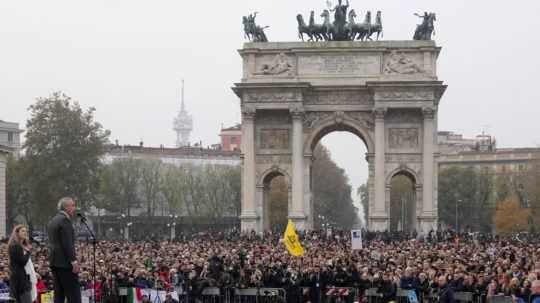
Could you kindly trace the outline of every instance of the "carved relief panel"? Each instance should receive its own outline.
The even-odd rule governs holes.
[[[434,99],[434,92],[431,90],[420,89],[402,88],[396,88],[386,91],[380,91],[375,93],[374,99],[377,101],[428,101]]]
[[[243,102],[251,102],[255,103],[260,102],[298,102],[302,100],[302,95],[299,91],[295,90],[259,90],[255,91],[246,91],[244,94]]]
[[[257,155],[256,160],[257,163],[260,164],[274,165],[277,164],[290,164],[292,161],[291,155]]]
[[[257,57],[256,71],[253,74],[257,76],[288,77],[294,76],[295,72],[295,57],[282,52],[275,55],[266,55]]]
[[[361,90],[353,90],[351,91],[318,91],[306,94],[305,100],[305,104],[326,104],[337,105],[335,104],[344,105],[352,105],[365,104],[367,105],[372,104],[372,99],[370,95],[367,91]]]
[[[416,128],[391,128],[388,130],[389,136],[389,147],[393,149],[414,149],[418,148],[419,144],[419,130]]]
[[[259,145],[260,149],[289,149],[289,129],[261,129],[259,132],[260,136],[259,137]]]
[[[310,129],[316,127],[318,123],[319,123],[326,120],[334,115],[334,113],[332,112],[308,112],[304,114],[304,118],[303,122],[305,130],[306,129]]]
[[[422,54],[418,53],[412,54],[394,50],[384,56],[384,62],[383,73],[386,75],[409,75],[424,74],[425,72],[423,64],[423,59]]]
[[[422,113],[416,109],[404,109],[394,110],[392,109],[387,111],[385,118],[386,123],[393,124],[393,123],[398,124],[414,124],[419,125],[422,123],[423,119]]]
[[[256,121],[259,126],[263,128],[266,126],[278,126],[289,125],[291,122],[290,116],[288,111],[258,111]]]

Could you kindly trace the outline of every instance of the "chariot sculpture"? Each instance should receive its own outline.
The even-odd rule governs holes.
[[[332,6],[331,0],[327,0],[328,9],[324,9],[320,15],[322,19],[320,23],[316,23],[314,10],[310,12],[309,21],[307,24],[302,14],[298,14],[296,17],[298,25],[298,36],[303,42],[307,36],[307,41],[353,41],[358,40],[362,41],[373,40],[372,37],[376,33],[376,41],[383,37],[382,12],[378,10],[373,23],[371,11],[366,11],[363,22],[356,22],[357,14],[354,9],[349,9],[349,0],[344,4],[342,0],[338,0],[338,5]],[[269,26],[262,27],[257,25],[255,21],[257,13],[256,12],[243,17],[244,35],[249,41],[258,42],[269,42],[263,30]],[[429,13],[425,12],[423,15],[415,14],[418,17],[422,18],[422,23],[417,25],[413,38],[415,40],[431,40],[431,36],[435,34],[434,23],[436,20],[436,16],[434,12]],[[333,21],[331,21],[331,13],[333,13]]]
[[[331,2],[327,2],[328,8],[321,13],[322,23],[317,24],[315,20],[315,12],[311,11],[308,25],[304,20],[303,16],[299,13],[297,16],[299,38],[304,42],[304,35],[308,36],[308,41],[339,41],[372,40],[371,36],[376,33],[377,35],[377,40],[381,37],[383,32],[382,19],[382,15],[379,10],[376,15],[375,23],[372,23],[371,12],[367,10],[364,22],[360,23],[356,23],[355,19],[357,15],[354,9],[348,10],[350,1],[346,0],[346,4],[342,4],[342,0],[338,0],[338,4],[332,8]],[[330,21],[332,11],[334,14],[334,22]]]
[[[244,33],[245,39],[246,37],[249,41],[258,42],[268,42],[268,40],[265,33],[264,34],[264,29],[268,28],[269,26],[262,27],[257,25],[255,21],[256,16],[258,12],[253,12],[255,13],[250,14],[247,16],[243,16]]]

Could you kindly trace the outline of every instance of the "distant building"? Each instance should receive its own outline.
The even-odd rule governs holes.
[[[476,138],[463,138],[462,134],[457,134],[453,132],[447,131],[438,131],[438,142],[439,150],[440,154],[454,154],[462,152],[477,151],[494,151],[496,148],[496,140],[489,135],[484,134],[476,136]]]
[[[175,118],[173,124],[173,128],[176,133],[177,138],[176,141],[176,147],[182,147],[191,145],[189,140],[191,132],[193,128],[193,121],[191,115],[187,112],[185,108],[184,95],[184,82],[182,79],[181,102],[181,110]]]
[[[241,164],[240,155],[238,151],[226,151],[219,149],[214,149],[198,147],[189,147],[189,146],[177,148],[157,147],[146,147],[139,145],[107,145],[102,161],[107,164],[111,163],[115,159],[131,157],[150,159],[158,159],[167,164],[171,164],[179,166],[184,164],[199,165],[218,165],[237,166]]]
[[[450,132],[439,132],[438,136],[439,142],[439,149],[440,155],[438,161],[440,169],[454,166],[465,167],[470,167],[495,174],[519,173],[525,171],[532,160],[537,159],[540,155],[540,148],[496,148],[496,141],[492,136],[484,134],[479,135],[474,138],[465,138],[461,135]]]
[[[496,148],[495,140],[490,136],[483,134],[473,139],[464,139],[459,135],[453,134],[449,136],[445,134],[441,141],[441,134],[439,134],[439,139],[440,155],[438,159],[439,171],[453,167],[470,168],[485,174],[491,178],[494,184],[499,176],[503,176],[513,183],[520,179],[518,177],[525,173],[535,161],[540,161],[540,148]],[[494,186],[488,203],[494,208],[498,202],[497,199],[497,192],[498,188]],[[525,207],[528,203],[526,196],[520,196]],[[518,182],[516,185],[518,188],[524,186]]]
[[[222,128],[219,135],[221,138],[221,148],[225,151],[240,151],[241,147],[241,139],[242,135],[241,128],[241,123],[234,126],[227,128]]]
[[[6,237],[7,237],[7,223],[6,202],[6,170],[7,158],[9,154],[13,152],[12,148],[0,144],[0,239]]]
[[[0,120],[0,238],[6,237],[7,235],[6,191],[6,172],[7,158],[11,154],[18,158],[21,148],[20,134],[23,132],[19,127],[18,123],[4,121]]]
[[[24,130],[19,129],[19,124],[14,122],[8,122],[0,120],[0,145],[10,148],[15,155],[18,156],[21,148],[21,144],[20,135]]]

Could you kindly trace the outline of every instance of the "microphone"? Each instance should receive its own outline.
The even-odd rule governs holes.
[[[80,218],[81,221],[86,221],[86,217],[81,213],[77,213],[76,216]]]

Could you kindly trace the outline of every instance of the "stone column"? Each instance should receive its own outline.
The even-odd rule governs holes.
[[[297,229],[305,229],[304,196],[304,166],[303,143],[303,111],[298,109],[292,109],[291,112],[293,125],[292,144],[292,164],[293,168],[292,175],[292,209],[289,213],[289,217],[294,221]]]
[[[244,107],[242,110],[242,148],[243,158],[242,193],[241,227],[243,231],[257,230],[256,222],[257,216],[255,209],[255,195],[256,185],[255,162],[255,139],[254,135],[255,131],[254,123],[255,113],[255,109]]]
[[[422,109],[424,118],[423,143],[423,192],[422,196],[423,204],[423,217],[427,216],[432,217],[433,215],[433,198],[434,164],[434,111],[431,107]]]
[[[385,206],[385,123],[384,119],[386,111],[386,108],[378,108],[374,110],[375,118],[375,172],[374,176],[375,182],[375,207],[373,215],[384,215],[386,211]]]
[[[270,229],[269,222],[269,210],[270,212],[269,205],[270,199],[269,195],[270,189],[269,184],[258,184],[256,188],[256,200],[257,200],[255,208],[256,208],[256,213],[260,214],[259,227],[260,231],[264,231]]]

